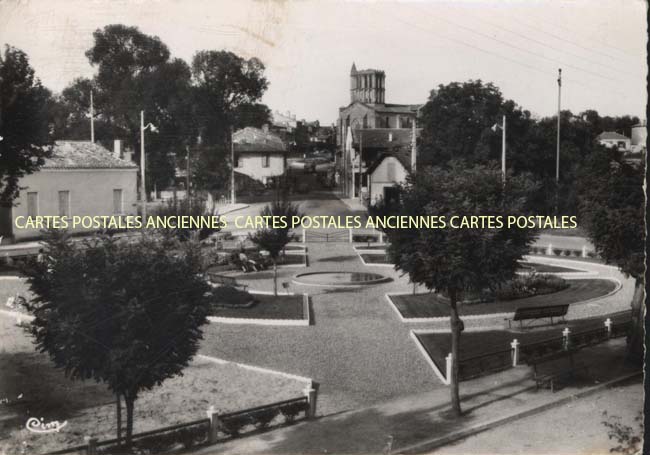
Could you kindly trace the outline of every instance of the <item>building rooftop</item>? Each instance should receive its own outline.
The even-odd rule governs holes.
[[[393,128],[376,128],[372,129],[364,129],[352,130],[353,144],[358,147],[362,138],[364,149],[392,149],[406,146],[410,149],[412,138],[412,129],[408,128],[403,128],[399,129]],[[416,138],[419,137],[422,130],[421,128],[416,128]]]
[[[267,131],[261,129],[250,127],[246,127],[234,133],[233,138],[234,150],[237,152],[286,152],[287,148],[284,142],[277,136]]]
[[[47,169],[137,169],[135,163],[121,159],[115,156],[107,149],[99,144],[88,141],[56,141],[53,148],[51,157],[45,159],[42,168]]]
[[[621,134],[614,132],[609,131],[607,132],[603,132],[597,136],[596,140],[629,140],[630,138]]]

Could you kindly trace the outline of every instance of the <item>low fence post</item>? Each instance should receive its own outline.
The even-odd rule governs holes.
[[[87,455],[96,455],[97,453],[97,447],[98,439],[90,436],[87,436],[84,438],[87,445],[87,447],[86,451]]]
[[[452,353],[449,353],[446,358],[446,385],[450,385],[452,381],[452,363],[453,356],[452,358]]]
[[[220,423],[217,411],[215,410],[214,406],[210,406],[207,411],[207,415],[210,420],[210,424],[208,432],[208,443],[213,444],[217,442],[218,435],[218,431],[220,426]]]
[[[549,245],[548,245],[546,254],[550,256],[554,254],[553,253],[552,245],[550,242]]]
[[[514,339],[511,343],[512,352],[511,350],[512,359],[512,366],[515,367],[518,365],[519,359],[519,346],[520,344],[517,339]]]
[[[316,414],[317,398],[318,392],[316,383],[312,383],[308,386],[303,391],[307,397],[308,402],[309,406],[307,413],[307,419],[313,419]]]
[[[383,244],[384,243],[383,238],[383,232],[380,231],[379,234],[379,244]]]
[[[612,322],[610,318],[607,318],[604,323],[605,326],[607,330],[607,337],[610,338],[611,338],[612,332]]]
[[[588,256],[587,254],[587,250],[586,245],[583,245],[582,250],[582,258],[586,258]]]
[[[350,228],[348,229],[349,233],[349,243],[353,243],[353,233],[352,228]]]
[[[306,229],[303,228],[302,235],[302,243],[305,244],[306,244]]]
[[[563,337],[563,348],[564,350],[568,350],[570,346],[570,330],[567,326],[563,331],[562,333]]]

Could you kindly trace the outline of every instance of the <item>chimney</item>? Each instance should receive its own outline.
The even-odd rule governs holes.
[[[121,140],[114,140],[114,145],[113,156],[119,159],[120,157],[121,159]]]

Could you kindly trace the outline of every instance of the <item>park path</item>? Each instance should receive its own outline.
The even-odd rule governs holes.
[[[449,326],[447,319],[423,323],[403,323],[388,303],[384,294],[398,292],[411,292],[412,288],[405,277],[401,277],[392,267],[364,265],[350,243],[313,243],[308,243],[309,265],[308,269],[291,267],[280,269],[279,282],[290,282],[290,292],[307,292],[311,297],[313,325],[308,327],[279,327],[213,324],[207,329],[201,353],[231,360],[309,377],[320,384],[319,414],[324,415],[372,405],[402,396],[445,387],[435,376],[416,347],[409,334],[412,329],[448,330]],[[590,273],[584,278],[592,278],[596,275],[622,281],[622,289],[614,294],[589,303],[571,306],[568,318],[578,318],[609,313],[629,308],[633,292],[633,283],[614,268],[598,264],[534,256],[527,259],[531,261],[575,267]],[[393,282],[357,289],[330,289],[292,284],[290,279],[297,273],[306,271],[372,271],[391,277]],[[240,274],[237,279],[249,285],[250,289],[268,291],[272,290],[272,272],[262,272],[255,274]],[[503,317],[487,317],[477,319],[465,319],[467,330],[485,328],[504,328]]]

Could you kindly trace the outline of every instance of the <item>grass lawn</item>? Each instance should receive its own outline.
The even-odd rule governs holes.
[[[616,285],[613,281],[598,279],[588,279],[586,280],[567,280],[569,287],[558,292],[513,300],[497,302],[466,304],[459,304],[459,314],[464,315],[473,315],[514,312],[518,307],[570,304],[605,295],[614,290]],[[412,294],[391,296],[392,300],[404,318],[420,318],[449,316],[449,307],[447,302],[434,293]]]
[[[212,316],[238,318],[271,319],[302,319],[306,317],[303,313],[303,295],[281,295],[277,296],[257,294],[250,294],[250,297],[254,299],[256,303],[250,307],[230,308],[223,308],[215,307]]]
[[[371,264],[392,264],[389,260],[388,256],[385,254],[377,254],[371,253],[373,254],[361,254],[361,256],[366,263]]]
[[[601,317],[568,321],[541,329],[528,329],[524,331],[498,330],[466,332],[462,333],[459,354],[460,359],[466,359],[491,352],[510,349],[510,344],[515,337],[521,344],[528,344],[562,336],[562,331],[565,327],[569,327],[573,333],[602,327],[605,317]],[[430,356],[439,368],[445,364],[445,358],[451,350],[451,333],[429,333],[427,334],[417,334],[417,337],[423,345]],[[617,322],[629,319],[629,314],[612,317],[613,321]]]
[[[84,435],[93,435],[103,440],[115,437],[116,427],[114,398],[105,386],[91,381],[73,382],[65,378],[62,372],[54,368],[46,355],[35,352],[31,340],[20,328],[16,327],[12,318],[0,315],[0,330],[2,334],[0,345],[0,397],[10,400],[0,406],[0,454],[20,454],[24,441],[26,453],[41,453],[83,444]],[[196,357],[184,371],[184,376],[169,379],[152,391],[142,393],[135,405],[134,432],[139,432],[204,418],[210,404],[224,413],[302,396],[303,383],[276,375],[246,369],[230,363],[220,364]],[[31,433],[24,428],[29,417],[43,418],[47,422],[55,420],[69,422],[59,433],[41,434]]]

